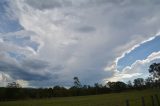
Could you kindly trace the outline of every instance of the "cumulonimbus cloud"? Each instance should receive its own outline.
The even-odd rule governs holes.
[[[142,1],[136,0],[123,0],[121,1],[117,0],[113,1],[109,0],[75,0],[37,0],[17,0],[13,1],[9,1],[9,8],[11,16],[15,17],[18,21],[24,31],[34,32],[35,36],[25,42],[22,47],[29,51],[34,50],[30,53],[22,53],[25,55],[24,60],[30,60],[31,64],[35,60],[41,60],[33,64],[37,67],[39,64],[43,64],[41,69],[38,69],[27,63],[30,70],[20,70],[23,72],[36,74],[38,79],[40,78],[49,85],[54,85],[58,83],[63,82],[63,84],[67,84],[64,82],[72,82],[72,78],[76,76],[80,77],[82,83],[88,84],[92,84],[96,82],[100,82],[104,80],[102,79],[113,77],[115,70],[112,68],[104,70],[106,66],[116,66],[115,61],[117,57],[122,57],[125,52],[132,50],[129,48],[135,48],[135,45],[139,44],[149,38],[153,37],[159,31],[160,23],[159,3],[156,3],[156,0],[151,1],[141,0]],[[49,74],[54,77],[47,77],[50,79],[43,78],[43,74],[47,76]],[[16,60],[20,65],[24,64],[22,60]],[[9,43],[16,43],[16,48],[20,44],[13,42],[13,38]],[[36,83],[31,80],[29,84]],[[25,79],[25,76],[18,80]],[[14,75],[11,77],[18,76],[18,74]],[[43,86],[43,84],[39,84],[38,86]],[[31,41],[36,42],[31,44]],[[28,45],[29,48],[24,47]],[[12,36],[16,36],[13,33]],[[7,53],[5,50],[3,52]]]

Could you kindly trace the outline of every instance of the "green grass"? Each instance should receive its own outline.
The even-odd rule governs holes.
[[[131,91],[120,93],[115,93],[99,95],[86,96],[72,97],[62,97],[58,98],[46,99],[30,100],[16,101],[0,102],[0,106],[125,106],[125,100],[128,99],[129,99],[130,103],[130,106],[142,106],[141,103],[141,97],[144,96],[145,100],[146,106],[152,106],[151,103],[151,95],[158,94],[160,100],[160,90],[144,90],[140,91]]]

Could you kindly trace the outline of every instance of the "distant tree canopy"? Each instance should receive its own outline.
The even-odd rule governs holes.
[[[109,87],[110,88],[113,90],[122,90],[126,89],[127,85],[123,82],[120,81],[116,82],[108,82],[107,84]]]
[[[160,79],[160,63],[155,63],[151,64],[149,68],[149,72],[153,77],[155,79]]]

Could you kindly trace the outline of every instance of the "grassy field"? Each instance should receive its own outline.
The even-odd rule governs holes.
[[[128,99],[129,99],[130,106],[142,106],[141,101],[141,97],[144,96],[145,100],[145,102],[146,106],[152,106],[151,103],[151,95],[158,94],[160,100],[160,90],[144,90],[140,91],[132,91],[120,93],[115,93],[99,95],[86,96],[72,97],[64,97],[58,98],[46,99],[30,100],[18,101],[0,102],[0,106],[125,106],[125,100]]]

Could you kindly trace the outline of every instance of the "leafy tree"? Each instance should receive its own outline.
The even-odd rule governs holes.
[[[116,85],[117,89],[124,90],[126,89],[126,84],[123,82],[120,81],[116,82]]]
[[[149,68],[149,72],[153,77],[155,79],[160,79],[160,63],[155,63],[151,64]]]
[[[61,87],[57,85],[56,86],[55,85],[53,89],[56,90],[61,90]]]
[[[73,86],[70,88],[72,95],[77,96],[81,95],[82,86],[80,82],[78,77],[75,77],[73,78],[74,82],[74,86]]]
[[[127,82],[127,86],[128,88],[132,88],[133,86],[131,81],[130,80]]]
[[[118,91],[127,89],[126,88],[126,84],[124,82],[118,81],[116,82],[108,82],[107,84],[109,87],[110,88],[113,90],[117,90]]]
[[[99,92],[101,88],[103,88],[102,84],[95,83],[94,86],[96,95],[97,93],[98,95],[98,91]]]
[[[102,88],[103,87],[102,84],[96,83],[94,85],[95,88]]]
[[[134,79],[134,87],[138,88],[143,87],[145,83],[144,84],[144,79],[142,78],[136,78],[138,79]]]
[[[146,87],[152,87],[154,82],[153,83],[153,78],[151,77],[149,77],[145,79],[145,83]]]

